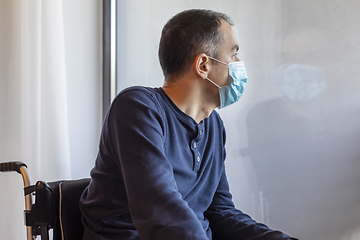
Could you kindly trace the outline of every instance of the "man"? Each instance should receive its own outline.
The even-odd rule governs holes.
[[[206,10],[190,10],[179,13],[170,20],[163,29],[159,47],[159,57],[165,78],[163,88],[132,87],[121,92],[113,102],[105,120],[101,136],[99,152],[95,165],[91,173],[92,181],[83,194],[80,203],[85,229],[83,239],[160,239],[164,240],[177,239],[181,240],[236,239],[272,240],[291,239],[285,233],[272,230],[262,224],[257,223],[248,216],[235,208],[231,198],[224,168],[225,152],[225,130],[219,115],[214,109],[218,107],[222,108],[238,100],[242,93],[247,81],[244,65],[236,55],[239,48],[229,17],[223,14]]]

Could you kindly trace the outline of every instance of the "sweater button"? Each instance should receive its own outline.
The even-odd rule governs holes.
[[[193,143],[193,148],[196,148],[197,146],[196,142]]]
[[[197,159],[197,162],[200,162],[200,157],[198,155]]]

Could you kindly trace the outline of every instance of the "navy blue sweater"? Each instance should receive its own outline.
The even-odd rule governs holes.
[[[155,239],[162,240],[179,239],[183,240],[234,239],[273,240],[288,239],[288,236],[278,231],[274,231],[262,224],[257,223],[248,216],[235,208],[230,194],[224,166],[225,154],[225,130],[221,119],[215,110],[198,125],[190,116],[180,111],[161,88],[132,87],[123,91],[113,102],[104,122],[97,159],[91,173],[91,183],[83,193],[80,203],[85,230],[83,239]]]

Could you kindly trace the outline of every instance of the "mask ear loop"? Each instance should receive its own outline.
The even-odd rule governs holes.
[[[205,78],[212,83],[220,89],[220,86],[218,85],[214,82],[208,78]]]
[[[207,57],[213,60],[228,66],[230,65],[226,63],[214,58],[210,56]],[[208,78],[205,78],[212,83],[220,89],[221,87],[217,84]]]
[[[229,64],[221,61],[212,57],[208,56],[209,58],[213,60],[223,64],[229,66]]]

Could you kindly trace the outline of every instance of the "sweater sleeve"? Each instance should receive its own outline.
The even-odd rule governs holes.
[[[249,216],[241,211],[236,209],[232,201],[232,197],[229,191],[229,188],[225,172],[225,168],[223,168],[222,175],[216,193],[210,206],[205,213],[205,215],[209,220],[213,236],[213,240],[220,240],[224,239],[233,240],[241,239],[262,240],[280,240],[295,239],[279,231],[273,230],[262,224],[255,221]]]
[[[164,140],[166,120],[162,114],[160,105],[152,94],[143,90],[128,90],[120,95],[114,102],[107,118],[106,142],[109,146],[112,157],[116,163],[123,177],[127,197],[133,223],[141,239],[154,239],[158,240],[185,239],[207,240],[206,234],[197,218],[179,192],[175,181],[172,167],[164,152]]]

